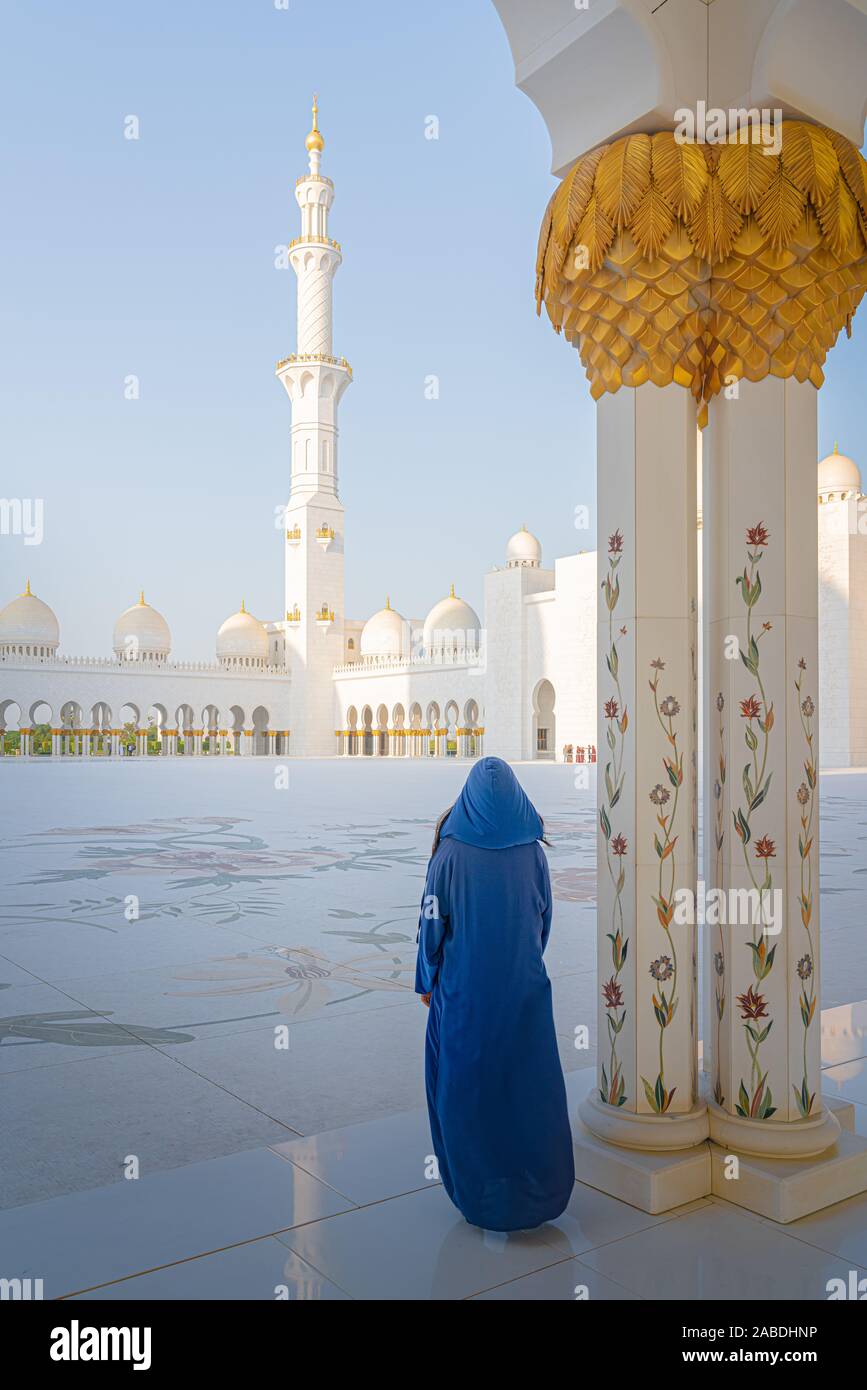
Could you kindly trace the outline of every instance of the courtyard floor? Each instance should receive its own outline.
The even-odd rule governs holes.
[[[494,1237],[467,1226],[426,1171],[431,1148],[422,1090],[425,1011],[412,991],[417,913],[434,820],[453,799],[467,772],[466,763],[363,760],[290,762],[287,787],[272,760],[44,761],[0,765],[0,1277],[41,1278],[46,1298],[446,1298],[573,1299],[581,1287],[593,1298],[824,1298],[829,1278],[867,1277],[867,1197],[856,1198],[782,1229],[714,1197],[656,1218],[578,1182],[567,1214],[533,1234]],[[857,1130],[867,1135],[867,1001],[864,895],[867,774],[834,773],[821,778],[825,1093],[854,1102]],[[556,907],[547,960],[571,1107],[588,1087],[594,1053],[574,1048],[575,1028],[595,1025],[594,792],[575,788],[575,768],[529,763],[517,772],[545,818]]]

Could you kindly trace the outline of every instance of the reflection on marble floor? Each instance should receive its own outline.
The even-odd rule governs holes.
[[[636,1300],[649,1298],[738,1301],[827,1299],[833,1281],[867,1280],[867,1195],[851,1199],[783,1228],[714,1197],[654,1217],[577,1181],[564,1216],[532,1232],[505,1235],[480,1231],[464,1222],[430,1172],[430,1139],[424,1109],[339,1129],[14,1208],[0,1214],[0,1249],[10,1277],[43,1279],[45,1297],[98,1300],[504,1300]],[[572,1073],[570,1110],[592,1074]]]
[[[239,1149],[370,1119],[421,1105],[424,1013],[413,992],[417,914],[435,819],[454,798],[467,772],[467,765],[351,765],[307,761],[291,765],[288,789],[277,788],[271,761],[221,766],[5,766],[0,873],[0,1066],[8,1122],[0,1130],[0,1209],[118,1180],[125,1154],[138,1151],[148,1171],[214,1158]],[[557,912],[548,952],[566,1069],[588,1062],[573,1046],[574,1029],[593,1018],[593,806],[590,792],[574,787],[574,770],[546,765],[525,768],[525,780],[547,818]],[[65,1157],[62,1163],[42,1161],[46,1134],[62,1136]],[[275,1030],[288,1025],[288,1047],[275,1047]],[[158,1076],[160,1097],[153,1117],[146,1112]]]
[[[0,767],[9,795],[0,798],[0,1068],[4,1121],[0,1131],[0,1250],[23,1266],[0,1274],[43,1277],[50,1297],[111,1285],[109,1297],[276,1297],[296,1298],[397,1297],[575,1298],[578,1286],[603,1299],[648,1296],[635,1269],[687,1237],[654,1235],[655,1219],[578,1184],[571,1212],[540,1235],[502,1240],[471,1231],[424,1175],[430,1143],[425,1121],[422,1064],[425,1014],[412,992],[417,911],[434,820],[453,799],[467,771],[464,765],[293,763],[288,791],[276,790],[269,760],[232,766]],[[867,1003],[867,956],[859,912],[867,819],[867,776],[823,777],[824,1031],[825,1090],[856,1102],[857,1125],[867,1126]],[[595,1024],[593,791],[576,790],[570,768],[528,764],[518,772],[546,819],[556,906],[548,955],[560,1052],[571,1083],[594,1053],[574,1050],[575,1028]],[[842,1242],[830,1224],[788,1252],[791,1297],[822,1297],[803,1291],[843,1256],[867,1266],[867,1249]],[[742,1235],[751,1217],[711,1200],[665,1221],[699,1232],[698,1218]],[[738,1279],[736,1252],[725,1272],[695,1269],[696,1281]],[[867,1218],[855,1198],[849,1227],[867,1233]],[[753,1257],[750,1289],[760,1287],[763,1265]],[[130,1155],[139,1163],[140,1178],[124,1180]],[[798,1227],[788,1227],[778,1240],[797,1242]]]

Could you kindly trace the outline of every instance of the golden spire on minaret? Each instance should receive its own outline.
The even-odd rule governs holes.
[[[307,150],[311,153],[315,151],[321,153],[324,148],[324,139],[318,128],[318,102],[317,97],[314,93],[312,112],[312,127],[306,138],[305,144]]]

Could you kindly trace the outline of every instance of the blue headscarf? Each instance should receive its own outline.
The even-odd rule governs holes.
[[[544,834],[542,821],[508,764],[497,757],[484,757],[473,766],[460,795],[442,827],[439,838],[453,838],[467,844],[489,849],[502,849],[538,841]]]

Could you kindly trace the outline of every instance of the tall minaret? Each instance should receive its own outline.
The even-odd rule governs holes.
[[[299,755],[326,756],[336,752],[331,669],[344,658],[344,510],[339,500],[337,478],[338,404],[353,375],[347,361],[332,354],[332,279],[342,260],[340,245],[328,236],[328,216],[334,196],[333,182],[319,172],[324,141],[318,127],[318,106],[314,97],[312,127],[306,139],[310,170],[296,182],[295,196],[301,211],[301,233],[289,246],[290,261],[297,277],[297,352],[278,364],[277,373],[292,402],[291,457],[291,489],[286,511],[285,554],[285,658],[292,677],[292,749]]]

